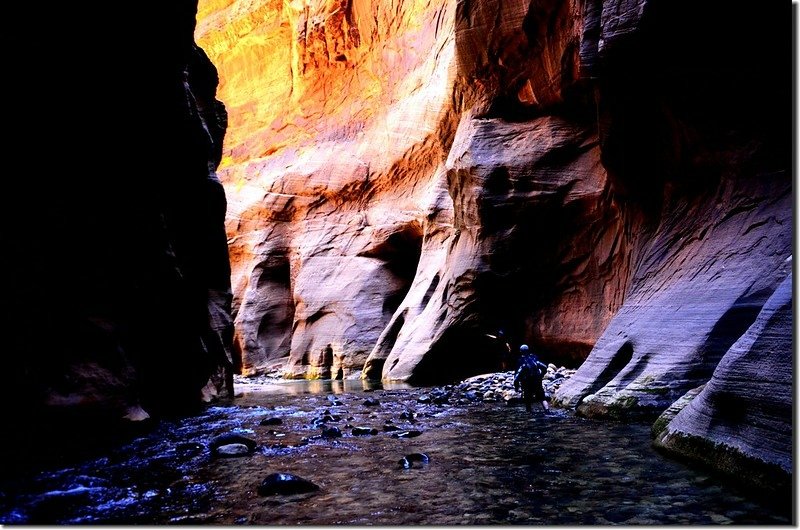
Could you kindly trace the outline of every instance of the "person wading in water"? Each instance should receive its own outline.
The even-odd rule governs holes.
[[[522,388],[523,401],[528,412],[532,411],[531,405],[534,399],[541,403],[545,412],[549,411],[549,405],[546,400],[544,390],[542,384],[542,378],[546,373],[547,367],[544,363],[540,362],[534,353],[524,344],[519,347],[520,353],[520,361],[514,379],[514,388],[518,391]]]

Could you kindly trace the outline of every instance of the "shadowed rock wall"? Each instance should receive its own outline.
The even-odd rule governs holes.
[[[7,283],[6,300],[7,317],[3,320],[6,408],[26,422],[62,415],[140,419],[148,412],[180,411],[199,404],[210,377],[220,388],[233,367],[230,274],[224,226],[226,195],[215,174],[227,121],[224,105],[215,100],[217,71],[193,39],[196,2],[180,1],[162,5],[143,3],[133,9],[111,6],[104,10],[80,6],[48,6],[33,14],[31,6],[13,6],[9,20],[38,22],[42,37],[30,41],[29,53],[15,54],[7,66],[16,80],[3,88],[13,130],[9,145],[7,200],[20,204],[29,201],[28,214],[4,216],[3,249]],[[12,29],[5,37],[21,43]]]
[[[753,14],[742,8],[717,10],[715,4],[693,9],[691,21],[684,20],[682,3],[643,3],[642,20],[629,31],[602,37],[604,74],[599,78],[603,160],[618,196],[635,221],[637,240],[633,270],[624,303],[575,377],[559,393],[558,400],[590,414],[658,413],[689,390],[707,381],[724,353],[749,327],[765,302],[791,269],[791,181],[789,177],[788,122],[785,105],[788,100],[788,47],[784,33],[766,29],[789,15],[779,7],[767,7]],[[744,44],[734,35],[755,23],[763,30],[755,45]],[[661,42],[680,27],[682,37],[670,51],[663,50]],[[718,33],[707,31],[709,26],[726,28]],[[634,74],[629,65],[640,65]]]

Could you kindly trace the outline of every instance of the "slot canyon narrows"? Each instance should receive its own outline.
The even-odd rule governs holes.
[[[4,256],[6,285],[3,476],[0,481],[0,524],[199,524],[418,525],[794,524],[793,248],[796,6],[792,3],[667,0],[178,0],[113,6],[11,6],[4,96],[7,108]],[[530,352],[541,362],[529,380]]]

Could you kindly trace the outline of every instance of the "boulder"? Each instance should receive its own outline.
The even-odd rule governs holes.
[[[208,444],[212,454],[217,454],[220,448],[224,446],[237,445],[235,446],[243,445],[251,452],[258,446],[257,441],[236,433],[225,433],[212,438]],[[231,451],[235,451],[237,449],[231,449]]]
[[[708,383],[670,419],[654,429],[654,444],[673,454],[710,465],[731,475],[741,477],[762,489],[783,490],[791,484],[793,466],[790,421],[794,393],[792,373],[782,367],[792,362],[792,331],[793,327],[792,278],[790,274],[767,301],[751,326],[726,352]]]
[[[301,477],[288,473],[272,473],[265,478],[257,488],[257,493],[261,496],[284,495],[291,495],[314,492],[320,490],[319,486]]]
[[[244,456],[250,453],[251,449],[247,445],[239,443],[232,443],[218,446],[215,451],[215,455],[222,457],[233,457]]]

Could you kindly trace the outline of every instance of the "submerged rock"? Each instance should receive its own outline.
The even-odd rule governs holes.
[[[352,430],[352,434],[355,436],[371,435],[375,435],[379,432],[377,429],[368,427],[354,427]]]
[[[335,415],[329,414],[324,414],[324,415],[314,420],[315,422],[320,424],[325,423],[332,422],[336,422],[340,420],[340,417]]]
[[[330,427],[322,429],[321,437],[326,439],[342,437],[342,431],[337,427]]]
[[[264,426],[268,426],[281,425],[283,422],[281,418],[275,417],[270,417],[272,418],[267,418],[263,420],[259,423],[259,425]]]
[[[363,403],[364,406],[376,406],[380,405],[380,404],[379,400],[371,398],[367,398]]]
[[[392,437],[399,438],[411,438],[419,436],[423,433],[422,432],[417,430],[410,430],[408,431],[397,432],[393,434],[392,433]]]
[[[180,454],[186,455],[187,454],[195,454],[203,451],[204,447],[202,444],[194,442],[184,442],[176,445],[175,447],[175,451]]]
[[[267,476],[257,488],[257,492],[260,496],[281,495],[290,495],[313,492],[320,490],[319,486],[305,479],[295,475],[287,473],[274,473]]]
[[[219,448],[226,445],[237,444],[241,444],[247,447],[249,451],[253,451],[258,446],[256,441],[241,435],[234,433],[227,433],[215,437],[209,442],[209,447],[213,454],[218,454]]]
[[[216,452],[217,455],[223,457],[233,457],[244,456],[250,453],[251,449],[247,445],[239,443],[235,443],[231,444],[228,444],[217,447]]]
[[[405,456],[399,460],[399,463],[402,468],[407,469],[414,467],[414,464],[418,464],[418,467],[429,464],[430,459],[428,455],[424,453],[412,453]]]
[[[441,393],[432,395],[432,399],[433,403],[439,405],[443,405],[449,403],[449,398],[450,400],[451,394],[449,393]]]

